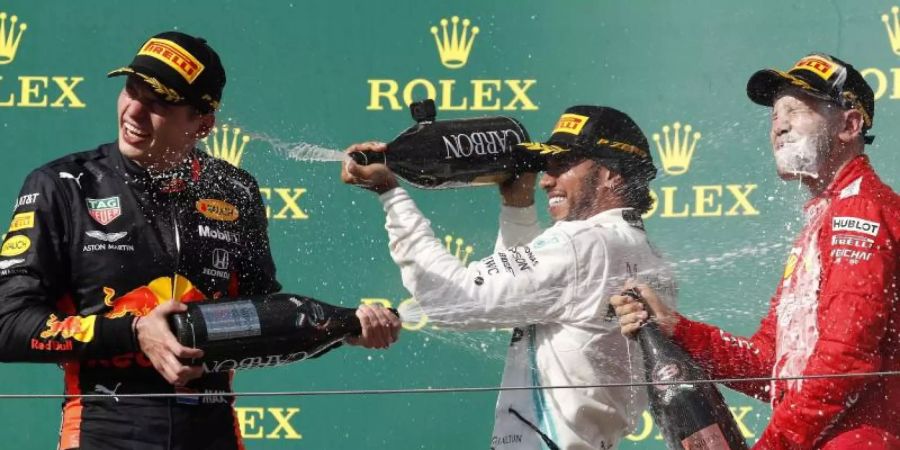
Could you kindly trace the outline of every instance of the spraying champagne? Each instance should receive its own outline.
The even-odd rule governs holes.
[[[690,380],[708,380],[707,374],[687,353],[664,334],[654,322],[646,322],[636,334],[642,351],[646,380],[654,382],[667,382],[672,384],[648,386],[648,394],[652,413],[661,430],[668,448],[674,450],[746,450],[747,446],[733,417],[718,389],[711,383],[689,384]],[[636,289],[630,289],[624,294],[643,301]]]

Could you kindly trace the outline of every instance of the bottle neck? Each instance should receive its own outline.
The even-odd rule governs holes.
[[[367,150],[365,151],[358,151],[352,152],[348,155],[353,161],[360,165],[381,164],[386,164],[386,152],[376,152]]]

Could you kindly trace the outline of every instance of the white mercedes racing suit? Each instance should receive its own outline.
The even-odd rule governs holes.
[[[654,286],[673,307],[675,290],[670,270],[648,243],[637,213],[628,208],[607,210],[586,220],[559,222],[542,233],[538,225],[535,208],[502,208],[496,253],[466,267],[434,236],[429,223],[403,189],[397,188],[380,196],[386,213],[391,255],[401,269],[404,286],[413,294],[421,308],[400,311],[404,321],[418,321],[424,313],[430,323],[449,329],[480,329],[515,327],[501,383],[505,387],[590,385],[627,382],[642,378],[638,349],[623,337],[615,320],[607,318],[609,296],[620,292],[626,279],[632,275]],[[611,449],[631,427],[646,405],[645,388],[581,388],[502,391],[498,397],[491,448],[499,450],[576,449]]]

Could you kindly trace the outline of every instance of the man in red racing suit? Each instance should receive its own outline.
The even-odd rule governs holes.
[[[789,254],[784,274],[758,331],[749,339],[736,337],[716,327],[692,321],[664,307],[649,288],[639,287],[661,325],[715,378],[783,378],[772,382],[737,382],[728,386],[755,397],[772,402],[772,419],[754,448],[759,449],[900,449],[900,378],[888,376],[814,378],[818,375],[865,373],[900,370],[900,317],[898,291],[898,257],[900,241],[900,197],[878,178],[862,150],[874,111],[873,92],[854,68],[833,57],[813,54],[801,60],[788,72],[768,70],[757,72],[748,84],[748,95],[756,102],[773,107],[772,140],[779,172],[782,177],[799,176],[815,196],[804,207],[806,223]],[[648,315],[640,304],[623,295],[612,299],[625,334],[633,332]]]
[[[898,302],[898,244],[900,240],[900,201],[895,193],[878,179],[865,156],[858,156],[845,167],[823,195],[810,201],[805,209],[808,222],[791,250],[782,280],[758,331],[749,339],[735,337],[713,326],[680,318],[673,331],[677,342],[709,368],[714,378],[756,377],[787,377],[900,370],[900,314],[895,306]],[[869,441],[888,441],[900,447],[900,377],[856,377],[844,378],[781,380],[770,383],[735,383],[731,387],[772,403],[774,415],[757,445],[761,448],[809,448],[832,437],[831,448],[885,448],[869,445]]]

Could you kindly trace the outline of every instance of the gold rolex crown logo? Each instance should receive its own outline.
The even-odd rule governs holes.
[[[469,258],[475,249],[470,245],[463,246],[464,240],[458,237],[454,239],[454,236],[447,234],[444,239],[447,250],[452,254],[454,254],[465,266],[467,263]]]
[[[898,13],[900,13],[900,7],[896,6],[891,8],[892,20],[888,14],[882,14],[881,19],[885,25],[893,52],[899,56],[900,56],[900,17],[898,17]]]
[[[18,34],[17,29],[18,16],[12,15],[9,19],[9,26],[7,27],[7,12],[0,12],[0,65],[7,64],[13,61],[16,55],[23,34],[27,27],[25,23],[18,24]]]
[[[679,175],[688,171],[692,156],[698,141],[701,137],[701,133],[697,132],[691,133],[692,129],[691,125],[687,124],[682,127],[681,122],[674,122],[672,126],[666,125],[662,127],[662,136],[658,133],[654,133],[652,137],[656,144],[662,165],[665,172],[670,175]]]
[[[460,20],[458,16],[453,16],[449,22],[452,23],[452,29],[448,34],[448,20],[444,17],[440,22],[442,31],[439,37],[439,30],[437,26],[431,26],[430,31],[435,39],[442,64],[446,67],[452,69],[462,68],[466,63],[474,41],[476,36],[479,32],[479,28],[474,26],[469,29],[471,22],[469,19],[462,19],[462,31],[459,30],[459,24]]]
[[[222,125],[221,130],[217,127],[213,127],[211,134],[202,140],[204,146],[207,153],[219,159],[226,161],[236,167],[239,167],[244,151],[245,147],[251,139],[248,135],[241,136],[241,128],[235,128],[231,129],[228,125]],[[210,145],[210,139],[213,143]]]

